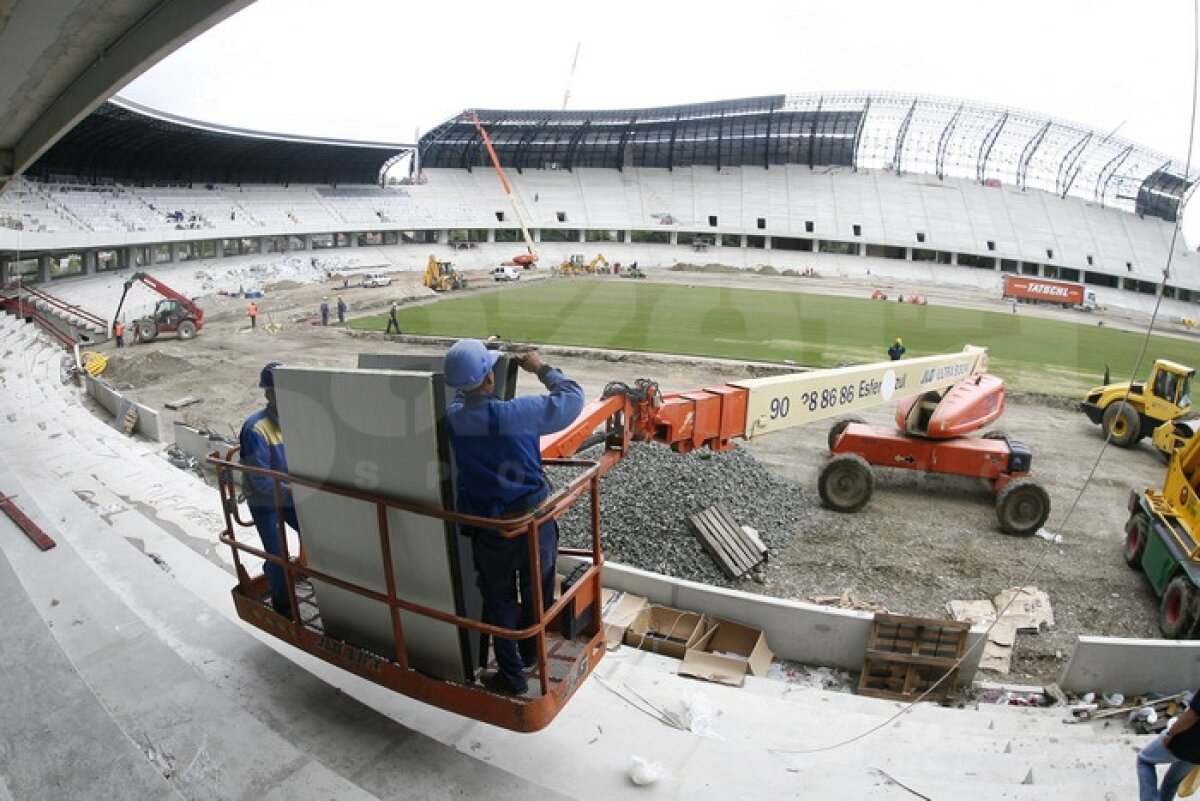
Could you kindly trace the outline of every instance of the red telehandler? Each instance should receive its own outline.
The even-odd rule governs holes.
[[[113,317],[114,321],[118,319],[127,295],[135,282],[140,281],[165,297],[156,304],[153,315],[135,320],[131,326],[134,341],[151,342],[163,334],[176,334],[180,340],[190,340],[203,326],[204,311],[196,303],[167,285],[144,272],[136,271],[124,283],[124,289]]]

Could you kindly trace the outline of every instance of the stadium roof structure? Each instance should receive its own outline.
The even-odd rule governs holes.
[[[1030,112],[941,97],[866,93],[818,93],[769,96],[647,109],[588,111],[473,110],[487,131],[504,166],[515,170],[546,169],[710,166],[714,168],[795,164],[819,167],[890,170],[999,183],[1040,190],[1175,222],[1194,180],[1184,164],[1116,136]],[[419,142],[420,166],[471,169],[491,164],[479,134],[464,112],[429,131]]]
[[[22,174],[46,149],[99,105],[167,54],[250,4],[252,0],[11,0],[0,4],[0,104],[0,190],[11,176]]]
[[[62,180],[113,181],[137,185],[194,183],[199,184],[376,183],[388,165],[412,149],[413,145],[348,141],[252,131],[196,121],[158,111],[121,98],[101,105],[54,145],[26,171],[26,175],[44,181]]]

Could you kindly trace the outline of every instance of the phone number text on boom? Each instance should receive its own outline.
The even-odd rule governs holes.
[[[872,394],[870,382],[863,382],[858,389],[852,384],[819,390],[803,391],[797,396],[798,406],[811,412],[820,409],[826,409],[849,404],[859,397],[866,397]],[[789,396],[773,397],[770,402],[770,419],[786,418],[790,412],[791,400]]]

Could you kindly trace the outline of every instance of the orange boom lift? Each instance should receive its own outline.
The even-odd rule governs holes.
[[[238,464],[232,450],[223,458],[209,457],[217,470],[225,520],[221,541],[232,548],[239,581],[231,593],[240,618],[269,634],[356,675],[451,712],[519,732],[539,731],[551,722],[603,656],[605,650],[600,601],[604,558],[599,520],[600,477],[627,455],[633,442],[660,442],[683,454],[704,446],[718,451],[731,449],[737,441],[907,396],[937,390],[986,369],[986,350],[969,346],[960,353],[739,381],[696,390],[663,395],[654,381],[642,379],[631,385],[611,382],[600,399],[588,404],[570,428],[541,440],[544,463],[579,468],[579,474],[534,511],[518,518],[483,519]],[[510,631],[408,601],[391,568],[388,510],[395,509],[456,523],[494,528],[507,537],[527,536],[534,583],[539,579],[537,529],[545,519],[557,519],[586,498],[590,514],[591,545],[585,549],[560,548],[560,555],[579,557],[585,566],[549,609],[540,608],[540,587],[533,587],[534,624],[525,630]],[[239,472],[266,475],[275,482],[278,505],[285,483],[371,505],[376,509],[380,562],[387,584],[382,593],[309,568],[301,559],[278,557],[240,540],[237,533],[251,529],[244,538],[257,543],[252,522],[241,517],[236,499]],[[538,656],[527,695],[499,696],[473,681],[463,683],[432,677],[410,666],[401,616],[420,615],[453,625],[473,636],[536,637]],[[326,633],[310,584],[315,580],[388,606],[396,650],[392,659]],[[290,577],[292,617],[277,614],[270,606],[265,575],[251,575],[243,560],[249,555],[281,565]],[[595,458],[581,461],[576,454],[599,443],[603,447]]]

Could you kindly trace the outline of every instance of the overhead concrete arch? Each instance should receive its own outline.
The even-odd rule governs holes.
[[[176,49],[251,4],[254,0],[12,0],[0,3],[0,74],[6,77],[0,84],[0,190],[11,177],[19,175],[55,142],[95,108]]]

